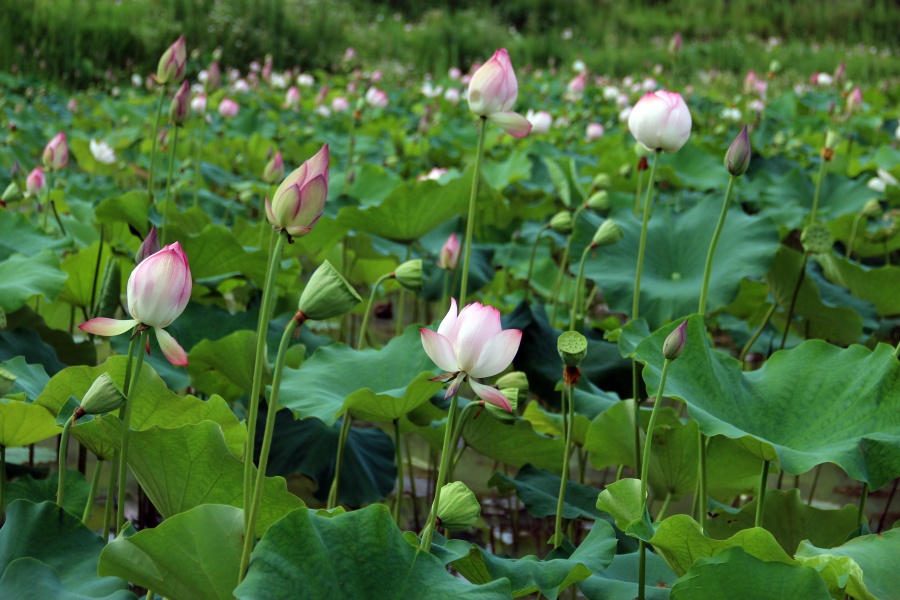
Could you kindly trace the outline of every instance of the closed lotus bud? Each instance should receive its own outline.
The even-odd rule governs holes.
[[[511,371],[498,378],[496,382],[497,387],[503,391],[508,388],[514,388],[527,395],[529,388],[529,384],[526,373],[519,371]]]
[[[472,527],[480,517],[481,508],[476,496],[463,482],[456,481],[445,485],[441,490],[441,500],[437,516],[438,524],[449,530],[463,530]]]
[[[76,409],[76,419],[84,414],[95,415],[106,413],[116,410],[124,404],[125,400],[125,396],[112,380],[108,373],[102,373],[93,383],[83,398],[80,409]]]
[[[175,242],[148,257],[137,265],[130,275],[127,285],[128,313],[135,319],[148,326],[164,328],[174,321],[184,310],[190,298],[192,287],[192,280],[187,257],[179,243]]]
[[[605,173],[598,173],[594,178],[592,182],[592,187],[599,189],[603,189],[608,188],[611,184],[611,178],[609,174]]]
[[[262,177],[263,181],[269,184],[273,184],[283,179],[284,175],[284,165],[281,151],[279,150],[265,166]]]
[[[519,390],[515,388],[501,388],[500,391],[506,398],[510,407],[509,411],[504,408],[482,400],[483,406],[492,417],[504,424],[511,425],[516,422],[517,408],[518,404]]]
[[[684,320],[677,328],[671,332],[664,342],[663,351],[664,357],[668,360],[675,360],[680,356],[686,343],[688,321]]]
[[[531,130],[532,124],[522,116],[512,111],[517,99],[518,87],[516,76],[506,49],[500,49],[484,64],[476,71],[469,81],[467,99],[470,110],[476,115],[490,119],[511,135],[518,138],[526,136]]]
[[[591,195],[588,199],[587,202],[588,207],[596,211],[604,211],[610,209],[609,193],[605,190],[599,190]]]
[[[10,182],[0,198],[4,204],[8,202],[12,202],[24,198],[21,190],[16,182]]]
[[[752,152],[748,132],[746,124],[730,146],[725,156],[724,162],[727,169],[732,176],[740,176],[747,172],[750,162]]]
[[[611,219],[607,219],[599,226],[593,237],[592,242],[593,245],[599,247],[611,245],[618,243],[624,236],[623,232],[616,222]]]
[[[586,356],[588,348],[587,339],[581,333],[573,331],[567,331],[560,335],[558,339],[558,352],[565,365],[569,367],[577,367]]]
[[[690,136],[692,124],[691,114],[681,95],[677,93],[659,90],[655,92],[647,92],[633,108],[628,118],[628,127],[635,139],[648,149],[673,153],[679,150],[687,141]]]
[[[573,229],[573,219],[571,214],[567,211],[560,211],[551,218],[550,223],[550,227],[557,233],[567,235],[571,233]]]
[[[268,220],[276,231],[286,230],[291,236],[302,236],[310,231],[321,216],[327,197],[328,185],[329,149],[327,143],[320,151],[288,176],[277,189],[271,202],[266,198],[266,211]]]
[[[43,163],[46,168],[51,171],[59,171],[67,165],[68,157],[68,148],[65,132],[60,132],[50,140],[45,147],[42,157]]]
[[[40,167],[35,167],[29,174],[26,180],[26,192],[28,196],[38,197],[46,184],[46,177],[43,171]]]
[[[353,309],[361,300],[360,296],[327,260],[316,269],[302,293],[298,305],[298,309],[306,318],[316,320],[323,320],[342,315]]]
[[[453,270],[457,267],[460,255],[460,240],[455,232],[448,237],[441,249],[438,262],[439,267],[445,270]]]
[[[862,107],[863,103],[863,97],[861,89],[859,87],[855,87],[848,96],[847,100],[846,109],[848,113],[859,111]]]
[[[228,98],[223,98],[220,103],[218,109],[219,114],[223,117],[229,118],[237,115],[239,111],[240,107],[238,103]]]
[[[155,225],[154,225],[139,247],[135,257],[135,264],[139,264],[148,257],[156,253],[160,250],[160,243]]]
[[[190,87],[187,80],[184,80],[172,100],[169,110],[169,116],[170,122],[177,126],[182,127],[187,121],[190,111]]]
[[[205,83],[205,87],[208,92],[216,91],[221,85],[221,69],[217,61],[213,61],[209,66],[207,70],[207,79]]]
[[[159,61],[157,69],[157,80],[162,84],[171,83],[179,83],[184,77],[186,72],[187,58],[186,46],[183,34],[164,52]]]
[[[413,259],[400,264],[396,269],[394,273],[394,278],[403,287],[411,291],[421,291],[423,284],[423,273],[422,275],[423,265],[421,259]]]

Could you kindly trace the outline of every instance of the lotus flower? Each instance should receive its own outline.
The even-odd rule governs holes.
[[[534,112],[533,110],[529,110],[525,117],[531,125],[533,134],[544,134],[549,131],[553,124],[553,117],[548,111],[542,111]]]
[[[187,80],[184,80],[174,96],[171,102],[169,110],[169,121],[179,127],[183,127],[187,120],[190,113],[190,87]]]
[[[342,96],[337,96],[332,100],[331,105],[331,109],[335,112],[346,112],[350,106],[349,102],[346,97]]]
[[[35,167],[29,174],[26,180],[26,195],[30,197],[38,197],[46,184],[46,177],[43,171],[40,167]]]
[[[463,381],[468,380],[473,390],[482,400],[512,412],[510,402],[503,393],[493,387],[479,383],[474,379],[497,375],[509,366],[517,352],[521,341],[522,331],[515,329],[502,330],[499,310],[477,303],[470,304],[457,314],[457,305],[455,299],[451,299],[451,308],[440,324],[437,332],[422,328],[420,330],[423,347],[426,353],[437,366],[448,372],[433,379],[452,381],[444,397],[454,396]]]
[[[266,197],[266,208],[267,218],[276,231],[286,230],[291,236],[302,236],[310,231],[321,216],[327,197],[328,183],[329,149],[327,143],[319,152],[290,174],[277,189],[271,202]]]
[[[136,325],[140,330],[153,328],[164,355],[175,366],[186,366],[188,362],[186,353],[173,337],[163,329],[173,322],[184,310],[190,298],[192,282],[188,261],[179,243],[175,242],[140,262],[132,272],[127,285],[127,295],[128,311],[133,319],[121,320],[99,317],[78,325],[81,330],[97,335],[108,336],[120,335]],[[149,342],[147,348],[149,354]]]
[[[159,61],[158,65],[156,78],[162,84],[170,82],[179,82],[184,78],[187,64],[187,59],[185,39],[182,35],[164,52]]]
[[[50,140],[43,151],[42,158],[44,167],[52,171],[59,171],[67,165],[68,157],[68,148],[65,132],[60,132]]]
[[[511,110],[517,99],[518,88],[516,76],[506,50],[501,49],[496,51],[492,58],[479,68],[470,79],[467,98],[470,110],[475,114],[493,121],[506,132],[518,138],[524,138],[531,130],[531,123],[521,115]]]
[[[447,239],[440,251],[438,263],[439,267],[446,270],[452,270],[457,267],[460,255],[460,241],[455,231]]]
[[[602,124],[594,122],[587,125],[585,135],[586,141],[590,142],[598,139],[602,137],[605,133],[605,129]]]
[[[291,86],[286,93],[285,100],[285,107],[290,108],[298,108],[301,98],[299,90],[296,86]]]
[[[674,153],[682,147],[690,136],[692,123],[690,112],[680,94],[663,90],[646,93],[633,108],[628,117],[628,127],[634,137],[647,149]]]
[[[201,94],[194,97],[191,101],[191,108],[196,114],[200,115],[204,115],[206,111],[207,100],[206,96]]]
[[[89,144],[90,152],[96,161],[105,164],[113,164],[116,160],[115,154],[113,148],[109,146],[106,142],[102,140],[98,141],[92,138]]]
[[[237,102],[227,98],[223,98],[219,105],[218,110],[221,116],[226,117],[233,117],[237,115],[239,110],[239,106]]]
[[[863,103],[863,97],[861,89],[856,86],[848,96],[847,100],[846,109],[848,113],[859,111],[862,107]]]
[[[383,91],[375,87],[371,87],[366,91],[365,98],[367,103],[374,108],[383,108],[387,106],[389,102],[387,94]]]
[[[273,184],[282,179],[284,175],[284,168],[283,157],[280,149],[265,166],[263,171],[262,178],[265,183]]]

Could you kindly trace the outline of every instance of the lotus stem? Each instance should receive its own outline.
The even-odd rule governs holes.
[[[134,402],[134,384],[139,378],[144,359],[143,349],[148,342],[149,328],[140,332],[139,341],[137,345],[137,356],[134,371],[126,388],[125,395],[126,399],[123,411],[122,423],[123,429],[118,469],[117,522],[117,531],[121,533],[125,519],[125,502],[128,448],[130,437],[130,423]],[[134,348],[134,338],[128,354],[131,355]]]
[[[812,505],[814,498],[815,492],[817,487],[823,464],[819,464],[816,468],[813,481],[811,486],[807,502],[807,505]]]
[[[583,308],[583,293],[580,292],[584,277],[584,268],[589,252],[596,246],[592,243],[585,248],[582,255],[577,277],[575,281],[575,287],[574,298],[572,303],[570,321],[570,331],[574,331],[579,307]]]
[[[414,528],[418,531],[420,527],[418,504],[415,475],[415,472],[410,444],[410,437],[408,434],[404,440],[407,460],[407,465],[410,481],[410,492],[413,511]]]
[[[466,420],[471,412],[476,409],[480,408],[479,402],[470,402],[463,407],[455,423],[451,445],[451,449],[454,450],[459,447],[459,442],[462,436]],[[458,464],[467,445],[465,443],[454,455],[447,474],[447,480],[453,480],[456,467]]]
[[[96,297],[97,279],[98,280],[101,261],[104,238],[104,224],[100,223],[99,233],[100,237],[99,242],[98,251],[93,274],[90,303],[88,307],[90,313],[89,317],[92,318],[97,316]]]
[[[709,248],[705,266],[703,284],[700,297],[698,313],[705,316],[706,312],[707,299],[711,273],[714,257],[718,241],[725,223],[731,201],[734,185],[737,178],[731,174],[727,188],[722,208]]]
[[[176,126],[173,138],[173,144],[169,164],[164,203],[164,207],[163,224],[160,243],[164,247],[166,242],[168,218],[170,194],[174,170],[180,127]]]
[[[67,419],[60,438],[59,454],[58,459],[59,463],[57,503],[62,510],[63,506],[67,468],[67,460],[68,444],[71,427],[74,421],[74,414]]]
[[[109,537],[111,526],[113,523],[113,514],[114,500],[116,488],[117,467],[119,460],[119,454],[117,451],[113,456],[108,478],[107,491],[107,495],[104,510],[103,532],[102,536],[105,544],[109,541]]]
[[[256,538],[255,531],[262,497],[268,458],[271,447],[278,404],[280,387],[286,355],[293,334],[306,318],[299,311],[286,325],[279,347],[276,359],[270,398],[268,405],[264,435],[259,458],[259,463],[252,501],[246,521],[246,528],[244,532],[244,541],[239,574],[239,582],[243,580],[249,564],[250,558]]]
[[[472,239],[474,234],[474,223],[477,197],[481,174],[481,164],[483,160],[486,131],[486,118],[481,116],[478,127],[478,138],[476,158],[466,225],[466,232],[459,306],[466,306],[470,260],[471,256]],[[430,548],[430,538],[427,546]],[[438,490],[436,497],[440,495]]]
[[[565,448],[563,460],[563,467],[557,505],[554,535],[554,547],[557,548],[562,545],[562,522],[566,490],[566,486],[569,478],[569,472],[570,458],[573,440],[575,411],[574,408],[573,389],[573,385],[566,385],[566,412],[567,416],[565,432]]]
[[[436,520],[439,508],[441,491],[446,482],[449,468],[449,463],[452,452],[450,447],[459,400],[458,392],[452,395],[445,432],[433,501],[419,549],[429,553],[436,525]]]
[[[821,187],[830,161],[823,159],[821,162],[817,177],[816,186],[813,203],[809,219],[809,225],[813,225],[815,223],[819,202]]]
[[[335,470],[328,497],[327,506],[328,510],[334,509],[338,504],[339,492],[339,485],[342,465],[346,443],[349,435],[353,419],[348,410],[343,416],[336,454]]]
[[[804,257],[799,272],[797,282],[794,289],[789,306],[785,328],[780,345],[780,349],[784,348],[790,330],[798,295],[805,275],[809,254],[804,252]]]
[[[763,466],[761,474],[757,496],[757,503],[754,527],[763,527],[763,520],[765,505],[765,499],[768,477],[770,462],[769,460],[764,460]]]
[[[537,248],[542,234],[549,228],[549,224],[546,224],[543,228],[539,230],[535,238],[532,248],[527,275],[525,282],[525,294],[524,299],[527,304],[530,296],[531,286],[530,282],[533,275],[534,265],[536,257]]]
[[[151,202],[153,202],[154,190],[154,171],[156,154],[158,139],[159,126],[161,118],[165,91],[165,84],[160,85],[160,89],[155,122],[153,133],[148,179],[148,191]]]
[[[852,260],[852,254],[858,229],[858,225],[864,214],[863,212],[859,212],[854,219],[854,220],[846,251],[846,255],[845,256],[848,260]]]
[[[86,525],[96,501],[96,494],[99,486],[100,478],[102,471],[103,461],[98,458],[97,462],[95,464],[95,468],[88,497],[82,517],[82,522]]]
[[[206,121],[206,110],[204,105],[204,110],[200,117],[201,123],[199,133],[199,141],[197,145],[196,156],[196,161],[194,177],[195,181],[194,200],[193,205],[198,208],[199,204],[199,195],[202,179],[202,174],[201,170],[203,149],[205,135]]]
[[[865,513],[866,504],[870,486],[868,482],[864,482],[859,502],[857,520],[859,525],[861,526],[865,523],[867,523],[867,519]]]
[[[369,321],[377,291],[380,285],[387,279],[392,277],[393,273],[388,273],[380,277],[374,284],[373,284],[368,303],[365,311],[361,328],[358,335],[357,346],[357,350],[361,350],[365,347],[367,330]]]
[[[895,478],[893,484],[891,491],[885,503],[885,505],[879,521],[877,533],[881,533],[884,528],[885,522],[898,487],[898,483],[900,483],[900,478]]]
[[[739,355],[738,360],[743,364],[746,356],[769,322],[777,307],[777,303],[773,303],[766,313],[760,325],[742,349]]]
[[[394,431],[395,456],[398,476],[397,493],[393,513],[394,520],[398,527],[400,527],[401,512],[401,508],[404,491],[404,483],[403,460],[401,444],[401,434],[400,430],[399,419],[393,419]]]
[[[572,234],[567,235],[566,245],[558,267],[557,273],[551,293],[551,312],[550,323],[551,327],[555,327],[559,298],[559,292],[563,282],[564,273],[568,268],[570,251],[571,247]]]
[[[707,446],[709,442],[709,437],[700,432],[699,435],[699,476],[698,480],[699,512],[699,520],[703,533],[707,533],[708,508],[707,477]]]
[[[672,498],[672,493],[668,492],[660,509],[657,515],[656,520],[658,522],[663,520],[669,506],[670,502]]]

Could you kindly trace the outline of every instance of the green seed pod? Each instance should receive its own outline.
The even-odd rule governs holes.
[[[833,239],[830,230],[823,224],[814,224],[805,228],[801,235],[801,244],[806,252],[812,254],[824,254],[830,252],[833,244]]]
[[[558,352],[565,365],[571,367],[577,367],[586,356],[588,347],[587,340],[582,334],[574,331],[567,331],[560,335],[558,339]]]
[[[96,415],[113,411],[121,407],[125,401],[125,396],[114,383],[108,373],[104,373],[97,377],[83,398],[81,406],[81,410],[85,414]]]
[[[505,424],[514,424],[516,420],[518,402],[519,390],[515,388],[501,388],[500,390],[506,397],[510,404],[511,412],[491,403],[485,402],[484,407],[490,415]]]
[[[571,233],[573,229],[573,221],[571,213],[567,211],[560,211],[551,218],[550,223],[550,227],[557,233],[567,235]]]
[[[297,307],[308,319],[317,320],[323,320],[342,315],[352,310],[355,305],[361,302],[360,296],[327,260],[316,269],[302,293]]]
[[[412,291],[421,291],[423,284],[423,264],[421,259],[413,259],[400,264],[396,269],[394,273],[394,277],[399,284],[405,288]]]
[[[499,389],[503,390],[506,388],[514,388],[527,395],[529,388],[529,384],[526,373],[519,371],[511,371],[498,378],[496,382]]]
[[[616,222],[611,219],[607,219],[598,228],[593,237],[592,243],[599,247],[611,245],[618,243],[624,236],[623,232]]]
[[[604,189],[608,188],[611,184],[611,178],[609,174],[605,173],[598,173],[594,178],[592,184],[594,188],[600,189]]]
[[[441,490],[441,500],[437,517],[441,526],[451,530],[460,530],[467,529],[475,524],[480,516],[480,505],[474,493],[462,482],[456,481],[445,485]]]
[[[610,209],[609,193],[605,190],[599,190],[590,196],[587,201],[588,207],[596,211],[604,211]]]

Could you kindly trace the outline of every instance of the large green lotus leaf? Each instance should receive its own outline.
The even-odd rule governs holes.
[[[676,215],[669,206],[657,206],[650,218],[641,289],[641,315],[655,328],[671,320],[696,310],[702,284],[706,258],[720,204],[711,202],[696,205]],[[748,216],[735,207],[729,213],[717,249],[711,275],[708,308],[713,311],[732,302],[738,293],[743,277],[762,276],[768,271],[778,244],[777,231],[768,220]],[[625,237],[617,244],[602,248],[585,266],[585,277],[595,280],[613,310],[631,313],[634,288],[634,272],[640,237],[640,223],[630,211],[619,211],[614,216]],[[580,265],[573,263],[571,269],[576,272]]]
[[[56,600],[83,600],[90,599],[123,600],[135,598],[127,589],[127,582],[117,578],[97,577],[97,562],[104,545],[103,540],[84,526],[79,519],[50,502],[35,504],[23,499],[10,504],[5,522],[0,532],[0,598],[52,598]]]
[[[145,363],[139,378],[135,383],[135,393],[130,426],[136,431],[157,427],[173,428],[190,423],[198,423],[205,420],[214,421],[222,427],[229,450],[236,455],[241,455],[246,438],[246,430],[222,398],[214,395],[207,401],[191,396],[180,396],[170,391],[160,377]],[[51,379],[35,403],[44,407],[53,414],[58,414],[71,396],[81,399],[97,377],[106,371],[120,388],[124,387],[124,376],[127,356],[113,356],[97,367],[68,367]],[[121,421],[113,414],[101,418],[78,422],[72,429],[72,435],[97,455],[103,458],[110,458],[121,442]]]
[[[773,446],[783,470],[791,474],[805,473],[824,461],[838,464],[851,478],[869,483],[873,490],[880,488],[900,473],[900,390],[896,386],[900,369],[890,346],[880,344],[873,351],[857,345],[842,349],[818,340],[810,340],[793,349],[774,353],[760,370],[743,373],[741,362],[710,347],[702,317],[693,314],[689,319],[687,342],[682,355],[671,365],[666,385],[666,395],[684,400],[705,435],[723,435],[735,439],[750,436],[760,444]],[[675,325],[670,325],[657,331],[638,346],[635,358],[648,366],[642,371],[648,388],[656,389],[661,370],[663,342]],[[847,418],[847,407],[853,406],[853,418]]]
[[[559,438],[551,438],[536,433],[529,422],[519,419],[512,425],[505,424],[496,419],[483,415],[479,418],[467,419],[463,429],[463,439],[472,449],[494,460],[517,467],[530,463],[535,467],[556,473],[561,472],[564,449],[564,441]]]
[[[820,548],[807,541],[801,542],[795,558],[800,563],[815,568],[824,580],[835,597],[840,597],[842,593],[861,600],[886,600],[896,597],[897,590],[896,559],[900,552],[900,529],[895,528],[877,535],[866,535],[854,538],[839,547],[833,548]]]
[[[27,305],[7,316],[7,329],[0,328],[0,357],[23,357],[26,361],[42,367],[47,373],[54,374],[69,365],[97,365],[97,347],[92,340],[84,340],[76,342],[69,331],[51,328],[43,318]],[[67,322],[71,313],[71,307],[64,307]],[[57,302],[49,306],[62,307],[61,303]],[[31,400],[37,397],[41,387],[36,394],[30,395]],[[45,304],[44,309],[50,308]]]
[[[58,472],[54,472],[42,479],[35,479],[31,474],[27,474],[8,483],[4,495],[4,504],[11,504],[14,500],[23,499],[35,503],[48,501],[55,502],[57,498],[58,488]],[[76,470],[68,469],[65,484],[64,507],[71,515],[82,516],[89,494],[90,484],[80,472]]]
[[[803,279],[795,301],[793,329],[810,338],[826,339],[838,344],[847,345],[859,342],[862,336],[862,317],[852,309],[841,306],[830,306],[822,302],[819,290],[812,277],[807,274]],[[783,329],[787,311],[792,301],[803,261],[802,254],[783,246],[778,250],[771,268],[766,277],[771,292],[777,304],[783,308],[784,312],[775,314],[773,321],[780,324]],[[796,321],[799,316],[803,321]]]
[[[491,160],[485,160],[482,166],[482,175],[485,184],[500,192],[513,182],[530,179],[532,172],[532,163],[529,157],[529,150],[525,148],[518,148],[511,151],[503,161]],[[467,185],[471,185],[471,176],[467,173],[468,181]]]
[[[241,330],[232,333],[218,340],[203,340],[190,350],[187,370],[194,388],[207,394],[218,393],[228,401],[235,401],[252,388],[253,359],[255,355],[256,335],[255,331]],[[271,380],[271,375],[266,373],[263,380]]]
[[[347,195],[358,199],[362,206],[377,205],[393,192],[402,182],[401,177],[395,173],[375,164],[363,163],[354,170],[354,179],[343,192]]]
[[[156,427],[132,433],[128,457],[128,463],[144,491],[162,515],[167,518],[187,511],[202,504],[223,504],[241,508],[243,504],[243,477],[244,463],[236,458],[227,447],[220,426],[210,420],[170,429]],[[285,480],[280,477],[265,478],[256,534],[261,535],[270,525],[292,510],[304,506],[303,502],[287,490]],[[256,467],[252,469],[255,482]]]
[[[243,510],[234,507],[215,504],[201,504],[195,508],[167,519],[154,528],[141,531],[129,536],[120,535],[102,550],[97,571],[102,576],[119,577],[172,600],[215,599],[230,600],[238,583],[238,574],[243,543]]]
[[[59,261],[53,250],[45,249],[32,256],[15,254],[0,262],[0,310],[10,314],[20,308],[34,295],[41,295],[50,302],[63,291],[67,275],[60,270]]]
[[[143,190],[133,190],[120,196],[107,198],[99,203],[95,210],[95,217],[98,223],[125,223],[142,234],[146,235],[149,229],[148,214],[152,201],[147,191]]]
[[[853,296],[870,302],[876,307],[879,316],[891,316],[900,314],[900,268],[889,266],[884,266],[877,268],[868,268],[832,254],[824,254],[814,257],[822,267],[827,280],[848,289]]]
[[[347,397],[341,411],[349,411],[354,419],[371,422],[389,423],[405,415],[427,401],[442,388],[443,383],[428,381],[434,374],[428,372],[420,374],[408,384],[405,395],[397,398],[389,393],[376,395],[367,390],[360,390]]]
[[[329,518],[305,509],[293,511],[272,526],[254,550],[247,576],[234,592],[238,599],[268,598],[272,600],[304,598],[328,599],[359,598],[376,598],[405,600],[432,598],[448,598],[509,599],[511,592],[508,580],[500,580],[481,586],[474,586],[449,574],[436,556],[420,551],[406,540],[394,523],[387,507],[378,504]]]
[[[648,477],[651,496],[661,500],[669,494],[675,499],[694,492],[697,484],[699,457],[699,428],[695,421],[670,425],[656,424],[654,428]]]
[[[0,260],[7,259],[15,253],[19,253],[28,256],[32,256],[46,249],[57,249],[69,245],[71,240],[53,238],[28,221],[24,214],[3,210],[0,214]]]
[[[350,404],[359,403],[373,407],[380,403],[397,403],[393,408],[414,407],[438,391],[432,383],[418,377],[423,372],[432,372],[437,369],[422,349],[418,327],[412,326],[406,329],[402,336],[392,339],[382,350],[368,349],[358,351],[340,343],[320,348],[296,370],[284,368],[279,404],[292,410],[297,418],[317,417],[327,425],[333,425],[345,406],[345,400]]]
[[[555,437],[563,437],[565,427],[562,413],[550,413],[535,402],[529,402],[522,416],[526,420],[530,422],[537,433]],[[590,419],[576,412],[573,429],[573,441],[576,445],[583,446],[591,423]],[[578,407],[576,402],[576,411]]]
[[[469,170],[465,175],[443,186],[434,181],[412,181],[400,184],[377,206],[365,207],[344,207],[339,211],[338,223],[349,229],[357,229],[398,242],[412,243],[447,220],[465,211],[470,193],[473,172]]]
[[[676,182],[697,190],[708,190],[712,189],[721,190],[721,194],[707,196],[707,201],[722,201],[724,197],[724,191],[729,179],[728,171],[722,168],[722,152],[720,148],[712,150],[703,148],[694,143],[685,146],[679,151],[673,154],[663,154],[660,158],[660,175],[670,170],[675,176]]]
[[[537,469],[530,465],[524,465],[513,479],[499,472],[495,472],[488,483],[502,493],[513,490],[522,501],[528,513],[539,518],[556,515],[558,496],[560,488],[560,476],[541,469]],[[597,489],[569,480],[566,485],[566,494],[563,506],[563,518],[568,519],[582,518],[591,519],[600,519],[604,516],[596,507]]]
[[[60,432],[60,427],[55,423],[55,419],[45,407],[36,404],[2,398],[0,402],[0,445],[10,447],[23,446],[39,442],[56,435]]]
[[[653,526],[650,520],[645,504],[645,498],[641,496],[641,480],[632,478],[623,478],[605,486],[598,496],[596,503],[596,507],[612,516],[617,527],[622,531],[640,539],[647,541],[653,536]]]
[[[877,224],[886,230],[886,224],[872,223],[872,230],[867,230],[867,223],[866,219],[861,219],[857,225],[857,230],[853,248],[853,256],[865,258],[882,257],[888,252],[893,252],[900,248],[900,236],[894,235],[883,242],[872,235]],[[854,223],[856,223],[857,214],[846,214],[828,222],[827,225],[833,237],[847,247],[853,233]]]
[[[714,436],[709,439],[707,450],[707,492],[709,496],[724,501],[729,501],[737,495],[742,494],[752,495],[758,487],[763,460],[759,455],[748,450],[739,441],[722,436]],[[767,445],[767,451],[771,453],[774,459],[774,449]],[[774,466],[770,466],[770,472],[773,472]],[[748,441],[753,438],[743,438]]]
[[[578,587],[587,598],[610,600],[632,600],[637,597],[638,587],[639,553],[617,554],[611,563],[605,570],[593,573],[591,577],[579,583]],[[646,552],[646,573],[645,596],[646,600],[666,600],[669,596],[670,588],[677,578],[662,558],[652,552]]]
[[[198,234],[178,237],[190,264],[191,274],[196,281],[201,281],[239,275],[254,282],[258,287],[262,287],[265,279],[267,259],[266,250],[256,250],[249,252],[241,245],[237,238],[228,228],[218,225],[208,225]]]
[[[824,582],[813,568],[760,560],[741,548],[730,548],[715,556],[700,558],[685,576],[675,582],[670,595],[671,600],[720,600],[724,598],[752,598],[756,600],[783,600],[789,598],[816,600],[830,600],[831,596]]]
[[[499,558],[477,546],[463,542],[453,542],[456,552],[468,545],[464,556],[455,560],[451,564],[459,573],[471,582],[480,585],[505,578],[511,583],[513,598],[523,597],[538,591],[550,600],[555,600],[568,587],[587,578],[593,573],[600,572],[610,564],[614,556],[617,542],[612,526],[604,521],[597,521],[583,542],[570,556],[557,558],[553,555],[544,560],[532,555],[517,559]]]
[[[0,364],[0,368],[11,374],[16,378],[11,389],[7,392],[10,396],[17,395],[27,402],[32,402],[39,396],[49,380],[48,376],[43,366],[38,364],[28,364],[24,357],[17,356]]]

